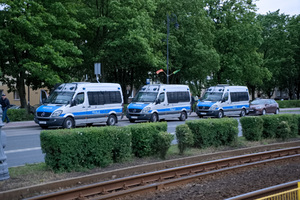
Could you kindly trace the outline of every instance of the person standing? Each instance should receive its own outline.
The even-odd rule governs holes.
[[[191,109],[189,115],[193,114],[191,113],[194,112],[194,108],[195,100],[193,95],[191,93],[191,103],[190,101],[191,105]]]
[[[10,105],[10,103],[8,99],[7,99],[5,94],[3,92],[2,97],[0,100],[0,105],[1,103],[3,113],[2,114],[2,120],[4,123],[5,119],[8,124],[10,121],[7,115],[7,111]]]

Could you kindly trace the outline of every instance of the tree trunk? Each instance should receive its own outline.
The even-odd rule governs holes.
[[[24,76],[25,76],[24,72],[20,72],[20,76],[18,78],[17,76],[17,81],[16,88],[19,94],[21,106],[21,108],[27,108],[28,106],[27,107],[26,94],[25,87]]]

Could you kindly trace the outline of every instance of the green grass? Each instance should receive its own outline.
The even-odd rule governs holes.
[[[9,168],[9,173],[11,178],[13,178],[25,175],[31,174],[44,173],[46,171],[50,171],[52,170],[48,168],[44,162],[43,163],[31,164],[26,164],[25,166],[13,167]]]

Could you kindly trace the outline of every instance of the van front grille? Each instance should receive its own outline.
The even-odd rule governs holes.
[[[40,117],[49,117],[51,114],[51,112],[37,112],[37,116]]]
[[[141,111],[141,109],[129,109],[129,112],[132,113],[140,113]]]
[[[198,106],[199,110],[207,110],[211,107],[207,106],[199,106],[199,108]]]

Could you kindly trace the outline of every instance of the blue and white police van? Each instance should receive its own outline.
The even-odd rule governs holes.
[[[64,128],[74,128],[75,126],[86,125],[91,125],[94,123],[99,123],[106,122],[107,125],[115,125],[122,116],[123,110],[123,96],[121,86],[115,83],[99,83],[77,82],[69,83],[62,84],[55,89],[41,106],[37,108],[34,121],[43,128],[47,128],[50,126],[60,126]]]
[[[196,113],[201,118],[204,116],[214,116],[220,118],[224,116],[234,115],[238,115],[242,117],[249,113],[249,92],[247,86],[234,86],[222,85],[213,86],[208,88],[200,99],[197,104],[197,108]]]
[[[151,85],[146,85],[141,88],[133,99],[131,103],[128,105],[126,115],[130,122],[134,122],[137,120],[147,120],[151,122],[155,122],[162,119],[171,118],[179,118],[179,120],[183,121],[187,119],[187,114],[191,108],[190,100],[191,101],[190,89],[187,85],[157,84],[153,84]]]

